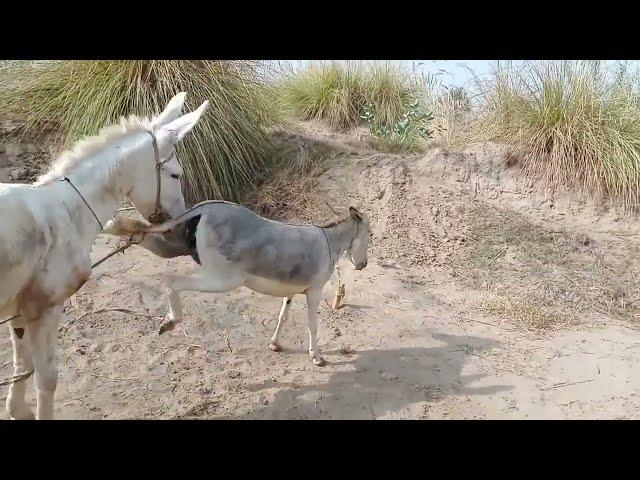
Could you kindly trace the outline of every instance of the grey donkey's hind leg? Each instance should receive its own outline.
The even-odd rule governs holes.
[[[167,284],[169,291],[169,312],[165,318],[165,321],[160,328],[159,334],[175,328],[176,324],[182,321],[182,304],[179,295],[179,291],[194,291],[214,293],[223,293],[229,291],[242,285],[246,278],[242,273],[228,272],[211,272],[207,271],[187,276],[181,276],[173,275],[167,276]]]
[[[292,297],[284,297],[276,328],[274,333],[270,341],[269,348],[274,351],[277,352],[281,350],[278,340],[282,328],[288,317],[289,310],[291,305]]]

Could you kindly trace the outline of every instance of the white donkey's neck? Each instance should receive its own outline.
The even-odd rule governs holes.
[[[113,215],[123,199],[133,187],[134,178],[140,178],[134,170],[143,165],[143,160],[137,161],[141,143],[149,139],[148,131],[138,126],[132,131],[127,131],[125,126],[120,130],[107,131],[108,138],[95,137],[77,146],[73,151],[62,156],[52,167],[50,171],[38,180],[36,184],[55,189],[62,196],[62,200],[74,224],[86,239],[93,242],[100,232],[102,227]]]
[[[83,225],[82,231],[91,233],[94,240],[100,232],[103,225],[112,217],[119,205],[124,195],[118,185],[110,164],[118,162],[105,162],[101,157],[111,154],[116,155],[116,151],[112,152],[108,150],[68,172],[64,172],[59,181],[53,181],[59,185],[55,188],[64,195],[64,202],[68,209],[71,217],[74,221]]]

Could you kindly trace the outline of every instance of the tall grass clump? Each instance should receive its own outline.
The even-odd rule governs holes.
[[[372,62],[367,68],[364,78],[364,91],[365,101],[374,107],[376,112],[376,126],[380,127],[384,126],[390,127],[402,119],[408,108],[417,97],[419,92],[418,83],[407,72],[388,62]]]
[[[179,154],[185,169],[185,192],[190,202],[213,198],[236,200],[263,170],[270,151],[270,143],[264,128],[281,120],[274,88],[267,82],[268,76],[257,62],[243,61],[64,61],[30,72],[0,92],[0,111],[18,114],[25,122],[24,131],[36,131],[47,123],[68,144],[86,135],[95,134],[100,128],[130,114],[145,116],[159,113],[174,94],[180,91],[188,92],[185,111],[195,108],[205,100],[210,100],[210,105],[194,131],[179,147]]]
[[[607,70],[598,62],[562,62],[530,62],[522,68],[497,67],[490,80],[484,86],[484,99],[481,108],[480,125],[487,139],[499,139],[509,144],[514,149],[510,158],[531,175],[540,177],[550,185],[562,185],[579,189],[633,209],[640,203],[640,114],[637,77],[622,69],[615,74]]]
[[[305,119],[321,120],[334,129],[349,129],[365,123],[381,145],[394,150],[415,149],[428,134],[429,130],[427,124],[431,119],[421,104],[420,86],[410,75],[399,67],[389,62],[314,62],[307,68],[286,78],[282,87],[282,98],[295,114]]]
[[[432,145],[441,147],[449,151],[458,151],[476,139],[476,132],[475,113],[472,108],[468,91],[462,87],[453,88],[441,88],[437,90],[428,90],[426,104],[428,109],[434,112],[434,122],[435,126],[432,139]]]
[[[338,129],[351,128],[361,122],[360,114],[365,104],[365,74],[362,64],[355,62],[312,62],[308,68],[285,79],[282,88],[283,98],[293,111],[304,119],[315,119],[324,121],[330,126]]]

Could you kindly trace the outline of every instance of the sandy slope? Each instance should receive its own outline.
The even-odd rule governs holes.
[[[639,335],[634,322],[633,298],[639,227],[612,212],[604,213],[574,198],[544,195],[505,167],[498,147],[478,146],[456,156],[433,151],[425,157],[388,155],[369,151],[339,135],[328,136],[308,127],[294,134],[284,134],[282,140],[331,153],[335,163],[320,177],[319,196],[342,208],[355,201],[371,214],[374,233],[368,268],[358,273],[343,259],[341,272],[347,286],[346,308],[333,312],[324,301],[320,307],[319,343],[329,365],[315,368],[306,355],[305,299],[296,297],[282,341],[285,351],[277,354],[267,348],[281,301],[242,289],[224,295],[184,293],[185,321],[178,330],[161,336],[156,332],[167,307],[159,279],[163,272],[193,272],[197,266],[188,258],[163,261],[136,247],[100,266],[69,306],[60,333],[60,379],[55,412],[59,418],[259,418],[364,419],[405,418],[630,418],[640,414]],[[538,271],[531,274],[523,252],[535,243],[507,242],[483,264],[475,261],[482,253],[476,247],[490,235],[480,227],[499,214],[546,232],[562,232],[547,249]],[[539,330],[516,321],[499,310],[483,308],[490,299],[511,297],[514,301],[538,293],[538,277],[565,290],[548,297],[552,308],[574,312],[570,321]],[[589,274],[594,278],[593,308],[568,286]],[[0,341],[0,379],[9,375],[10,345],[8,335]],[[116,245],[116,239],[100,237],[92,255],[97,259]],[[113,312],[93,313],[76,320],[82,312],[125,307],[148,317]],[[622,314],[609,313],[597,296],[625,304]],[[606,284],[590,266],[594,259],[611,271]],[[581,268],[572,281],[562,268]],[[325,288],[325,301],[330,302],[336,283]],[[327,219],[327,210],[318,205],[318,221]],[[499,272],[513,272],[513,276],[499,277]]]

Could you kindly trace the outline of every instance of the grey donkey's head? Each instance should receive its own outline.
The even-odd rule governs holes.
[[[367,252],[371,233],[369,219],[365,213],[361,212],[354,207],[350,207],[349,210],[350,217],[355,221],[355,233],[352,241],[348,249],[349,257],[351,261],[357,270],[361,270],[367,266]]]

